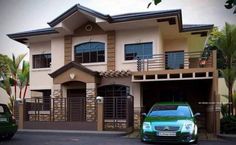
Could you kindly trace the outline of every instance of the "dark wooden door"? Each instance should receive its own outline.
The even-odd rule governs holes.
[[[86,90],[84,89],[68,89],[67,92],[67,98],[68,114],[67,119],[68,117],[68,121],[85,121],[86,119]]]

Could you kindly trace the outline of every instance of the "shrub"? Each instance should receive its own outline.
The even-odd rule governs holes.
[[[232,134],[236,134],[236,116],[229,116],[222,118],[220,122],[221,124],[221,133]]]

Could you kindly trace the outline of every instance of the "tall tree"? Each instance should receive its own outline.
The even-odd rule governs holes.
[[[147,7],[148,9],[153,2],[155,5],[159,4],[162,0],[151,0],[151,3],[150,1]]]
[[[221,71],[222,74],[225,80],[228,90],[229,102],[233,103],[233,85],[235,81],[236,73],[235,65],[234,67],[233,64],[234,59],[236,59],[236,25],[233,25],[226,23],[224,28],[222,31],[223,35],[220,35],[217,40],[214,41],[214,45],[219,49],[220,49],[223,55],[225,60],[226,68],[222,70]],[[229,107],[229,112],[230,114],[233,113],[233,105],[230,104]]]
[[[0,72],[4,73],[5,75],[9,75],[10,71],[9,73],[9,68],[8,65],[9,67],[8,63],[11,61],[10,58],[6,55],[0,54]]]
[[[236,14],[236,0],[227,0],[225,4],[225,8],[229,9],[233,9],[231,8],[235,7],[234,12],[232,13]]]

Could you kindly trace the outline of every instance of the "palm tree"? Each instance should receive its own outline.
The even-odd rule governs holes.
[[[24,95],[23,93],[23,98],[25,98],[26,93],[28,85],[29,79],[29,63],[25,61],[23,61],[22,68],[22,69],[18,71],[17,75],[18,81],[18,86],[20,90],[19,93],[19,98],[22,98],[22,91],[25,86]]]
[[[14,53],[12,56],[12,60],[9,62],[9,66],[12,79],[14,80],[14,98],[16,101],[16,97],[17,93],[16,95],[17,81],[17,74],[19,70],[19,67],[22,61],[26,55],[27,54],[23,54],[19,55],[16,59]]]
[[[226,62],[226,68],[222,70],[221,71],[222,74],[225,80],[228,90],[229,102],[233,103],[233,85],[235,81],[236,75],[236,71],[233,65],[233,61],[236,57],[236,25],[233,25],[226,23],[223,31],[223,35],[220,35],[218,39],[214,42],[214,45],[219,49],[220,49]],[[233,113],[233,105],[229,104],[229,114]]]

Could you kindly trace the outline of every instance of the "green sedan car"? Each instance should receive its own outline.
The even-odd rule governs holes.
[[[7,139],[11,139],[14,135],[16,133],[17,129],[16,121],[12,114],[10,112],[7,106],[7,105],[4,104],[0,104],[0,140]]]
[[[198,139],[198,128],[197,126],[195,117],[201,114],[199,113],[195,113],[197,114],[193,115],[191,108],[188,103],[170,103],[167,102],[163,103],[158,103],[153,106],[150,110],[148,114],[143,114],[145,117],[144,121],[142,125],[141,134],[141,141],[146,142],[156,142],[177,143],[197,143]]]

